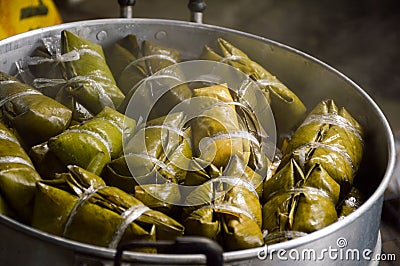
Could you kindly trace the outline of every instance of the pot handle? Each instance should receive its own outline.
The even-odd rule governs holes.
[[[177,237],[175,241],[135,241],[124,244],[118,247],[116,254],[114,258],[114,266],[120,266],[121,264],[122,256],[124,251],[133,248],[146,248],[144,247],[158,248],[162,250],[162,252],[169,254],[204,254],[206,257],[206,265],[210,266],[214,265],[215,266],[223,265],[223,250],[221,246],[214,241],[208,238],[202,237],[195,237],[185,236],[183,237]]]
[[[206,4],[204,0],[189,0],[188,7],[191,12],[191,22],[202,23],[203,23],[203,13],[206,7]],[[120,17],[125,18],[133,18],[133,8],[136,2],[136,0],[118,0],[118,2],[120,6]]]

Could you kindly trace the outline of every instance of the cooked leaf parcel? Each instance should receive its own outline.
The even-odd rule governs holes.
[[[268,135],[268,129],[259,128],[248,103],[224,83],[184,83],[168,91],[155,106],[147,119],[126,116],[125,111],[131,97],[142,84],[160,70],[166,70],[163,76],[180,77],[182,73],[167,72],[169,67],[182,61],[180,51],[130,35],[104,48],[67,30],[60,35],[43,38],[42,43],[31,55],[17,62],[18,75],[24,82],[5,73],[0,73],[0,213],[51,234],[103,247],[116,248],[119,244],[134,240],[164,240],[183,235],[205,236],[217,241],[227,251],[247,249],[300,237],[325,227],[353,212],[361,205],[366,196],[354,186],[364,151],[364,134],[361,126],[345,108],[339,108],[333,100],[322,100],[309,114],[299,97],[276,77],[247,54],[226,40],[218,38],[216,47],[206,46],[198,59],[222,62],[244,73],[257,84],[269,103],[276,120],[278,132],[284,140],[274,158],[267,157],[264,140]],[[190,101],[196,97],[206,98],[198,115],[189,119],[189,114],[184,111],[171,111],[174,106],[183,101]],[[152,95],[160,93],[149,88],[141,97],[143,103],[150,102]],[[149,248],[140,251],[157,252]]]

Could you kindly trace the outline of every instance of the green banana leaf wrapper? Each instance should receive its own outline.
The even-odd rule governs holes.
[[[196,188],[193,192],[188,195],[186,202],[189,206],[192,202],[193,207],[185,207],[183,215],[183,223],[185,226],[185,234],[204,236],[217,241],[228,251],[257,247],[264,244],[261,229],[262,216],[260,203],[257,194],[252,185],[239,178],[227,177],[220,177],[206,183]],[[202,202],[200,208],[193,206]]]
[[[30,85],[35,86],[34,80],[37,78],[58,79],[67,79],[66,75],[64,62],[70,60],[77,60],[79,55],[76,51],[67,55],[61,55],[61,47],[60,36],[51,36],[47,37],[41,38],[41,45],[39,46],[29,55],[16,62],[19,75],[24,82]],[[52,84],[48,84],[49,86],[44,85],[39,90],[45,95],[54,99],[59,91],[61,89],[66,85],[62,84],[58,85]]]
[[[80,54],[77,49],[64,54],[61,53],[61,36],[51,36],[40,39],[42,40],[42,45],[36,48],[32,54],[18,61],[17,64],[18,73],[22,78],[24,82],[33,86],[39,90],[44,94],[54,99],[70,109],[72,112],[72,118],[73,122],[78,123],[85,121],[93,117],[93,115],[68,92],[73,89],[67,80],[68,80],[65,63],[68,62],[80,60]]]
[[[225,167],[232,155],[236,155],[240,157],[246,165],[249,160],[251,152],[249,134],[239,122],[237,113],[234,105],[230,104],[234,101],[226,84],[212,86],[194,89],[193,97],[203,97],[205,107],[201,114],[194,118],[190,123],[192,130],[192,140],[194,147],[194,155],[199,158],[213,164],[217,167]]]
[[[116,248],[119,244],[134,240],[157,240],[170,239],[182,235],[184,230],[183,226],[171,218],[157,211],[152,210],[134,197],[115,187],[108,187],[101,178],[77,166],[69,166],[69,172],[60,175],[58,179],[38,182],[32,226],[49,233],[82,242],[105,247]]]
[[[92,114],[95,115],[102,111],[105,107],[109,107],[115,109],[120,106],[125,97],[118,87],[110,70],[106,62],[102,47],[99,45],[84,39],[68,31],[64,30],[61,34],[61,41],[62,53],[68,53],[74,50],[78,51],[80,56],[79,60],[65,62],[67,76],[71,85],[68,89],[68,93],[71,95]]]
[[[202,208],[195,211],[184,221],[185,229],[186,227],[185,234],[207,237],[220,243],[223,247],[225,251],[231,251],[259,247],[264,244],[262,233],[257,223],[253,219],[242,213],[228,210],[211,207],[207,206],[207,207]]]
[[[270,99],[271,108],[274,114],[278,132],[281,133],[288,133],[303,120],[306,113],[306,108],[302,101],[293,92],[262,66],[257,63],[248,57],[248,55],[227,41],[219,37],[218,43],[220,54],[208,46],[205,47],[201,56],[200,59],[210,60],[227,63],[248,75],[258,83],[268,99]]]
[[[231,193],[239,195],[240,193],[244,193],[247,195],[242,197],[250,202],[236,204],[234,200],[234,206],[238,207],[242,204],[242,208],[250,208],[251,211],[247,210],[255,219],[256,217],[261,227],[261,221],[258,215],[260,201],[258,197],[262,196],[263,180],[262,176],[255,172],[244,164],[240,157],[233,155],[225,169],[218,169],[211,165],[209,169],[215,169],[214,174],[211,170],[205,183],[199,184],[198,183],[186,198],[187,205],[192,207],[185,207],[185,213],[187,214],[193,211],[193,210],[211,202],[220,195],[226,196],[226,198],[221,197],[225,203],[230,203],[230,199]],[[240,190],[236,191],[235,186],[240,187]]]
[[[326,100],[321,102],[312,110],[303,123],[295,132],[290,141],[284,153],[285,154],[282,160],[283,165],[291,158],[295,158],[300,167],[307,171],[316,163],[320,164],[337,183],[341,185],[341,189],[345,194],[349,191],[353,183],[355,175],[359,168],[363,154],[363,132],[359,123],[349,114],[345,108],[339,109],[336,105],[333,100]]]
[[[55,97],[54,99],[70,109],[72,112],[72,118],[71,125],[75,125],[89,120],[93,118],[93,114],[87,109],[79,102],[77,100],[74,96],[69,93],[69,91],[73,89],[71,86],[63,86],[58,92]]]
[[[102,112],[98,113],[94,118],[80,125],[73,127],[54,137],[50,138],[47,144],[49,151],[53,154],[65,165],[73,164],[80,166],[85,169],[98,175],[102,173],[104,167],[113,159],[117,158],[122,155],[123,149],[123,137],[133,133],[136,126],[135,120],[129,118],[115,110],[105,106]]]
[[[226,168],[225,169],[216,167],[216,166],[198,158],[194,157],[192,159],[189,166],[189,170],[187,173],[184,185],[189,186],[198,186],[203,184],[216,178],[223,176],[234,176],[239,177],[244,180],[248,182],[252,185],[257,194],[260,199],[263,194],[263,175],[244,164],[242,160],[237,156],[232,156]]]
[[[29,157],[21,146],[14,134],[4,124],[0,122],[0,195],[2,199],[2,213],[10,213],[10,210],[15,213],[15,217],[19,220],[26,223],[30,223],[32,215],[33,202],[35,194],[35,185],[41,178],[35,169]]]
[[[339,219],[342,219],[353,212],[361,206],[364,202],[366,197],[365,196],[360,190],[355,187],[353,187],[350,191],[342,201],[337,208],[338,214]]]
[[[17,131],[19,136],[23,141],[23,146],[32,146],[45,141],[51,137],[61,133],[70,125],[72,113],[68,108],[49,97],[44,95],[32,87],[19,81],[15,78],[5,73],[0,72],[0,106],[2,113],[2,119]]]
[[[54,54],[49,50],[46,50],[50,44],[45,47],[40,46],[34,51],[32,55],[23,59],[17,63],[18,73],[21,77],[24,83],[31,85],[44,94],[62,104],[72,111],[72,123],[77,123],[85,121],[94,116],[72,96],[68,91],[72,90],[72,89],[67,80],[65,65],[64,60],[79,60],[79,53],[75,50],[71,51],[69,54],[61,55],[61,51]],[[58,41],[58,45],[53,44],[50,46],[60,46],[60,42]]]
[[[135,35],[129,35],[114,44],[106,53],[109,64],[113,74],[116,78],[118,85],[127,97],[125,102],[121,105],[120,110],[124,111],[129,100],[136,91],[139,85],[145,80],[149,78],[155,73],[181,61],[179,51],[171,48],[162,46],[145,40],[139,45],[138,41]],[[158,100],[150,116],[152,118],[160,117],[165,115],[175,106],[182,101],[191,97],[192,93],[187,85],[183,84],[170,89]],[[165,71],[164,75],[171,75],[171,77],[176,77],[180,74]],[[153,92],[146,96],[150,97]]]
[[[291,231],[309,233],[323,228],[338,220],[335,206],[339,197],[340,191],[340,187],[328,174],[321,166],[316,164],[305,176],[295,160],[291,160],[270,179],[265,182],[264,189],[263,222],[263,229],[271,233]]]
[[[140,199],[147,205],[160,210],[166,211],[174,206],[168,202],[176,202],[180,197],[180,193],[177,184],[182,184],[185,179],[189,161],[192,156],[192,152],[190,140],[190,128],[183,128],[185,121],[185,115],[182,113],[173,113],[166,116],[151,120],[137,130],[135,134],[125,146],[124,155],[111,161],[107,166],[103,177],[106,182],[111,185],[116,186]]]
[[[263,188],[263,203],[267,201],[277,193],[286,191],[296,187],[302,187],[304,186],[316,188],[324,192],[331,200],[335,206],[339,201],[340,193],[340,186],[328,173],[320,164],[315,164],[305,176],[302,170],[295,160],[291,159],[290,161],[269,179],[264,181]]]
[[[181,210],[180,206],[175,203],[181,202],[181,192],[178,185],[172,182],[167,182],[162,184],[144,184],[135,186],[133,195],[147,206],[152,209],[159,211],[179,221],[181,214]]]
[[[180,62],[180,54],[177,50],[158,45],[154,43],[144,40],[140,46],[135,35],[129,35],[115,43],[107,54],[108,61],[113,74],[116,77],[117,83],[123,92],[127,95],[131,90],[135,84],[148,77],[160,70],[176,63]]]
[[[222,176],[223,168],[219,167],[217,167],[214,165],[209,163],[209,162],[196,157],[193,157],[189,165],[189,170],[187,173],[184,183],[187,186],[198,186],[204,183],[220,176]]]
[[[57,174],[63,173],[68,171],[66,166],[56,155],[49,150],[48,144],[49,143],[45,142],[34,146],[29,150],[29,155],[37,171],[43,179],[47,180],[56,178]]]

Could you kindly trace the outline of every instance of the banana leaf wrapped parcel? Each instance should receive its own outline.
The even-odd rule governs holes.
[[[80,59],[81,54],[84,54],[85,50],[72,50],[66,53],[62,54],[61,36],[56,35],[53,36],[41,38],[42,44],[35,49],[31,55],[21,59],[16,63],[19,75],[25,83],[32,85],[46,95],[54,99],[69,108],[72,112],[72,117],[73,121],[78,123],[89,119],[93,116],[75,97],[68,92],[72,90],[73,79],[69,82],[66,69],[66,62],[76,61]]]
[[[66,91],[92,114],[95,115],[102,111],[105,107],[109,107],[113,109],[117,109],[125,98],[124,95],[118,87],[110,70],[106,62],[103,50],[101,46],[84,39],[68,31],[64,30],[61,34],[61,41],[62,53],[68,53],[75,50],[79,53],[79,60],[67,61],[65,64],[69,87]]]
[[[304,117],[306,112],[306,108],[302,101],[294,93],[267,70],[265,68],[254,61],[245,53],[227,41],[219,37],[218,43],[220,54],[208,46],[205,46],[202,55],[199,57],[202,59],[223,62],[234,67],[248,75],[257,82],[267,98],[270,100],[271,108],[274,114],[278,132],[283,133],[287,133],[295,127]]]
[[[160,77],[152,75],[158,72],[180,62],[180,52],[175,49],[159,45],[155,43],[144,40],[140,45],[135,35],[128,35],[114,44],[113,44],[106,54],[112,72],[116,79],[118,85],[126,96],[126,100],[129,100],[136,91],[139,85],[146,80],[152,78],[156,79]],[[186,84],[182,84],[169,89],[166,93],[161,96],[153,110],[151,118],[154,118],[166,115],[172,108],[182,101],[191,97],[191,91]],[[173,72],[175,69],[170,71],[164,71],[162,78],[170,75],[172,79],[181,76]],[[125,101],[120,108],[121,112],[125,108],[127,103]],[[152,88],[147,89],[152,91]],[[154,92],[149,93],[154,95]]]
[[[212,163],[217,167],[225,167],[232,155],[236,155],[240,157],[246,165],[249,160],[251,152],[250,140],[251,141],[250,135],[240,121],[234,105],[232,104],[234,101],[226,84],[219,84],[217,85],[194,89],[193,97],[201,97],[203,110],[190,123],[192,130],[192,137],[194,148],[194,155],[201,159]]]
[[[320,164],[341,187],[343,193],[347,193],[353,184],[354,178],[360,165],[363,154],[363,132],[359,123],[349,114],[345,108],[339,109],[336,105],[333,100],[327,100],[319,103],[310,113],[300,127],[296,130],[284,151],[284,155],[282,161],[282,166],[293,157],[304,171],[308,171],[316,163]]]
[[[49,139],[47,143],[49,151],[65,166],[71,164],[78,165],[85,169],[98,175],[102,173],[103,169],[111,160],[120,157],[123,151],[123,135],[129,138],[129,134],[133,133],[136,126],[136,121],[128,117],[109,107],[105,107],[102,112],[98,113],[94,118],[83,123],[72,127],[60,134]],[[39,152],[44,149],[46,151],[45,147],[42,149],[34,149]]]
[[[13,212],[18,220],[28,223],[31,221],[33,202],[35,194],[35,186],[37,181],[41,180],[41,178],[35,169],[29,157],[21,146],[14,134],[4,124],[0,122],[0,195],[2,199],[2,211],[6,214]]]
[[[269,234],[285,233],[289,231],[308,233],[321,229],[335,222],[338,218],[335,206],[338,202],[340,191],[340,187],[333,178],[331,178],[321,165],[316,164],[305,175],[295,160],[292,159],[271,178],[265,182],[264,186],[263,225],[263,229],[268,231]]]
[[[32,87],[7,74],[0,72],[0,106],[3,120],[16,130],[26,146],[32,146],[47,140],[47,139],[60,133],[66,129],[70,125],[72,113],[68,108],[49,97],[44,95]]]
[[[36,228],[55,235],[95,245],[112,248],[116,248],[118,244],[133,240],[155,240],[170,239],[182,235],[184,229],[182,225],[173,219],[157,211],[152,210],[134,197],[117,188],[106,186],[101,178],[77,166],[68,166],[70,172],[61,174],[57,179],[38,182],[32,224]]]
[[[55,36],[45,37],[41,39],[41,45],[36,48],[31,54],[17,61],[16,63],[18,74],[25,83],[34,86],[34,82],[35,78],[60,79],[67,79],[64,62],[72,60],[79,60],[79,54],[76,50],[68,54],[61,54],[61,40],[60,36],[56,35]],[[39,89],[44,94],[54,99],[61,88],[64,87],[64,84],[56,85],[51,83],[51,86],[44,86]]]
[[[192,159],[189,166],[189,170],[187,173],[185,180],[184,185],[189,186],[198,186],[203,184],[216,178],[223,176],[234,176],[239,177],[249,183],[252,184],[259,198],[262,198],[263,192],[263,175],[257,171],[255,171],[249,166],[244,164],[242,160],[237,156],[233,155],[230,160],[226,168],[216,167],[216,166],[198,158],[194,157]]]
[[[130,91],[137,83],[162,69],[180,61],[180,55],[178,51],[173,49],[157,45],[145,40],[140,46],[135,35],[129,35],[115,43],[107,54],[107,58],[112,72],[116,78],[118,85],[125,94],[128,94]]]
[[[32,161],[37,171],[43,179],[47,180],[48,179],[55,179],[58,173],[63,173],[68,171],[67,166],[53,153],[49,149],[47,141],[34,146],[29,150],[28,154]]]
[[[339,219],[342,219],[353,212],[360,207],[365,200],[365,196],[360,190],[355,187],[352,187],[350,191],[343,199],[339,204],[337,207],[338,215]]]
[[[277,173],[264,183],[263,200],[263,228],[272,234],[285,234],[289,232],[298,232],[309,233],[320,229],[338,220],[338,218],[350,213],[362,203],[353,186],[354,178],[360,165],[363,153],[363,134],[361,126],[344,108],[339,109],[332,100],[326,100],[319,103],[309,114],[287,143],[283,150],[283,157]]]
[[[211,163],[211,165],[209,162],[196,157],[193,157],[189,165],[189,170],[187,173],[184,183],[184,185],[189,186],[198,186],[212,179],[217,177],[222,176],[223,168],[215,166],[215,165]]]
[[[181,112],[178,113],[172,113],[166,116],[151,120],[139,127],[134,135],[125,146],[124,151],[124,155],[111,161],[107,166],[103,177],[106,182],[111,185],[116,186],[134,195],[150,207],[166,211],[173,207],[169,202],[177,202],[181,196],[177,184],[182,184],[185,179],[189,161],[192,156],[192,152],[190,140],[190,128],[184,128],[185,124],[185,115]]]
[[[204,236],[219,242],[227,251],[258,247],[264,243],[261,229],[262,223],[262,217],[260,201],[254,183],[243,175],[244,168],[237,163],[241,159],[235,155],[231,162],[223,172],[221,176],[214,178],[193,189],[186,199],[186,205],[182,217],[185,228],[185,234]]]

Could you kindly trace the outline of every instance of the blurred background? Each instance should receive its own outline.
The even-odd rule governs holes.
[[[308,0],[304,1],[292,0],[206,0],[207,7],[204,13],[204,23],[225,27],[257,35],[285,44],[315,57],[340,71],[362,87],[379,105],[387,117],[397,141],[398,152],[400,156],[400,99],[400,0],[335,0]],[[398,166],[385,197],[382,219],[383,252],[396,254],[398,263],[400,258],[400,166]],[[120,16],[118,0],[53,0],[63,22],[68,22],[102,18],[115,18]],[[188,21],[191,17],[187,5],[189,0],[136,0],[133,17],[169,19]],[[399,265],[394,262],[381,262],[381,265]],[[0,0],[1,8],[9,0]],[[47,0],[30,2],[38,2],[39,6]]]

